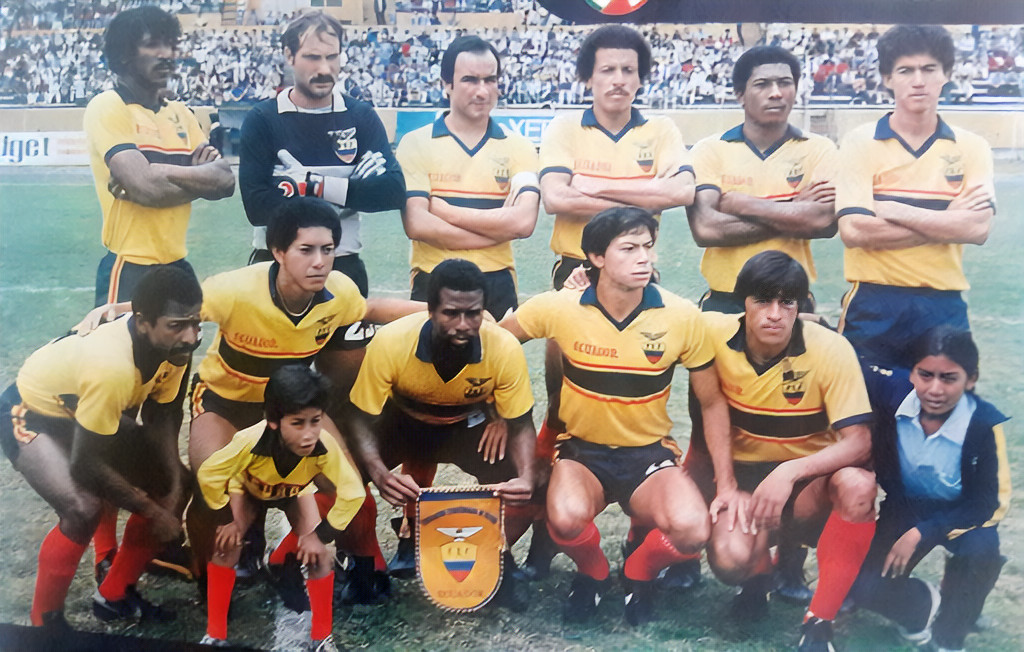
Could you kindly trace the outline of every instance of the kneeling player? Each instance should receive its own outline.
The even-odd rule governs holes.
[[[363,484],[336,439],[321,426],[330,384],[316,372],[303,365],[288,365],[274,372],[265,387],[265,420],[237,433],[228,445],[210,456],[197,471],[197,479],[207,505],[232,519],[217,528],[214,554],[207,564],[208,628],[203,643],[212,644],[226,639],[228,611],[244,534],[266,507],[282,508],[297,538],[296,558],[308,568],[307,586],[312,610],[311,638],[319,650],[331,649],[333,578],[333,553],[327,547],[338,530],[346,528],[365,498]],[[313,494],[319,487],[338,495],[325,520],[321,521]]]
[[[568,429],[559,439],[547,497],[548,526],[553,539],[578,567],[564,615],[567,620],[580,621],[592,616],[608,583],[609,564],[600,547],[600,536],[593,520],[611,502],[619,502],[636,524],[650,529],[624,563],[626,620],[635,625],[653,617],[652,584],[660,570],[702,550],[710,534],[709,513],[696,485],[679,464],[680,451],[669,434],[672,425],[666,409],[673,372],[679,362],[687,367],[691,384],[704,410],[705,428],[723,438],[728,436],[727,407],[719,387],[712,348],[695,305],[651,284],[657,223],[643,208],[621,207],[600,212],[583,230],[582,247],[590,262],[592,285],[583,292],[565,289],[533,297],[501,323],[520,339],[549,338],[557,343],[564,363],[560,413]]]
[[[808,278],[802,266],[786,254],[771,249],[749,259],[737,277],[735,292],[744,298],[745,314],[702,313],[713,344],[723,391],[729,402],[731,435],[720,432],[705,437],[714,468],[715,497],[711,504],[713,527],[707,555],[712,569],[721,582],[743,585],[740,616],[751,617],[764,611],[773,568],[769,548],[782,528],[811,546],[817,541],[819,580],[804,621],[800,650],[831,650],[831,625],[867,552],[874,530],[875,478],[865,467],[869,460],[871,410],[857,358],[847,340],[822,326],[798,319],[798,302],[808,295]]]
[[[101,619],[132,618],[169,619],[174,615],[143,599],[133,587],[160,545],[181,536],[180,516],[188,486],[187,473],[178,456],[178,433],[181,425],[186,369],[198,342],[201,289],[193,276],[177,268],[166,267],[147,272],[137,286],[131,305],[134,314],[103,325],[83,337],[68,336],[52,341],[31,355],[0,399],[0,444],[13,465],[59,515],[59,523],[42,542],[31,614],[32,624],[68,628],[63,616],[64,601],[78,564],[100,519],[102,500],[132,512],[125,526],[123,544],[93,599],[93,612]],[[135,421],[141,411],[141,425]]]

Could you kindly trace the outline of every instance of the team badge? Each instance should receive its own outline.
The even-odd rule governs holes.
[[[961,155],[951,155],[942,157],[946,164],[943,174],[948,184],[955,189],[959,189],[962,184],[964,176],[964,170]]]
[[[332,141],[332,146],[335,153],[340,160],[345,164],[350,164],[355,160],[358,148],[358,142],[356,136],[356,128],[352,127],[346,129],[327,132]]]
[[[501,553],[504,547],[502,502],[491,489],[479,486],[423,489],[417,503],[417,569],[423,590],[436,605],[447,611],[462,612],[475,611],[487,603],[496,593],[502,578],[503,570]]]
[[[808,371],[797,371],[793,370],[788,359],[784,359],[782,365],[783,372],[782,383],[782,391],[787,402],[793,405],[797,405],[802,399],[805,393],[805,385],[803,378],[807,375]]]
[[[786,175],[786,179],[789,186],[795,189],[803,179],[804,173],[802,162],[798,161],[793,163]]]
[[[322,346],[327,340],[331,332],[330,325],[337,314],[331,314],[316,321],[317,329],[315,336],[315,341],[318,346]]]
[[[491,377],[481,378],[468,377],[466,380],[468,384],[464,391],[464,398],[471,399],[482,397],[490,393],[487,387],[488,382],[491,381]]]
[[[501,192],[507,192],[509,188],[510,176],[509,161],[508,157],[492,158],[494,165],[494,178]]]
[[[604,15],[622,15],[634,12],[647,3],[647,0],[585,0],[587,4]]]
[[[171,114],[170,119],[174,124],[176,134],[179,138],[181,140],[187,143],[188,139],[187,131],[181,121],[177,114]]]
[[[654,154],[652,145],[649,141],[642,143],[637,143],[638,152],[636,157],[636,161],[640,168],[646,173],[650,172],[652,170],[654,163]]]
[[[656,364],[663,357],[665,350],[665,344],[659,341],[667,332],[652,333],[640,331],[646,340],[643,347],[645,356],[651,364]]]

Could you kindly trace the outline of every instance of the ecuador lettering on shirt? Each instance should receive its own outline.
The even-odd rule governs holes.
[[[990,146],[981,138],[970,132],[949,125],[940,119],[935,132],[918,150],[914,150],[889,126],[890,113],[875,123],[863,125],[851,131],[842,142],[840,149],[843,165],[838,175],[836,190],[836,210],[839,218],[856,214],[875,215],[875,202],[891,201],[934,210],[944,210],[953,199],[975,186],[982,185],[994,196],[993,163]],[[844,254],[845,278],[850,281],[905,287],[922,287],[943,290],[967,290],[969,286],[962,268],[963,244],[936,243],[897,249],[870,249],[847,247]]]
[[[670,176],[683,171],[693,171],[688,154],[679,131],[669,118],[662,116],[645,117],[633,108],[630,120],[619,134],[611,134],[598,123],[592,109],[558,116],[552,120],[544,135],[540,149],[541,176],[554,172],[612,179],[648,179],[660,176]],[[585,259],[580,244],[585,221],[556,214],[550,248],[558,255]]]
[[[23,402],[33,412],[47,416],[73,419],[86,430],[103,435],[112,435],[117,432],[123,412],[135,413],[148,398],[164,404],[174,401],[184,381],[186,366],[175,366],[166,361],[160,363],[151,377],[143,379],[136,363],[136,353],[133,341],[133,317],[125,316],[112,322],[100,326],[85,336],[69,335],[53,341],[34,352],[23,365],[17,377],[17,387]]]
[[[444,424],[461,421],[492,399],[499,415],[507,419],[519,418],[533,408],[533,397],[525,357],[518,341],[507,331],[491,322],[482,322],[478,340],[474,342],[470,362],[453,378],[445,383],[434,367],[431,349],[432,324],[427,313],[417,313],[402,318],[381,327],[367,347],[366,355],[351,393],[352,405],[371,415],[380,415],[387,400],[393,400],[397,406],[411,416],[427,423]]]
[[[559,417],[565,421],[568,434],[593,443],[611,446],[642,446],[656,442],[669,435],[672,423],[666,410],[675,366],[680,362],[691,372],[713,364],[714,353],[695,305],[658,287],[648,286],[636,311],[622,323],[615,322],[599,304],[593,286],[582,292],[570,290],[550,291],[529,299],[515,313],[519,324],[530,337],[554,339],[561,350],[564,368]]]
[[[332,527],[340,531],[346,527],[358,511],[365,498],[365,490],[359,473],[351,464],[337,441],[325,430],[321,430],[319,441],[308,456],[297,456],[286,449],[278,431],[269,427],[265,420],[238,432],[226,446],[212,454],[197,470],[197,480],[205,500],[212,509],[219,509],[228,505],[231,494],[246,493],[260,501],[271,501],[315,493],[314,478],[322,473],[337,489],[337,498],[326,517]]]
[[[476,209],[502,208],[512,187],[512,179],[519,174],[526,174],[530,180],[517,191],[539,193],[537,177],[537,156],[532,144],[519,134],[505,131],[491,119],[483,139],[471,148],[449,132],[442,115],[434,123],[408,133],[399,143],[396,154],[405,176],[407,197],[439,198],[455,206]],[[412,240],[410,264],[413,269],[429,272],[444,259],[455,257],[473,261],[485,272],[514,268],[511,241],[480,249],[467,250],[443,249],[421,241]]]
[[[218,331],[199,368],[199,376],[216,394],[231,401],[262,402],[265,385],[273,371],[284,365],[295,363],[310,364],[316,354],[327,346],[343,348],[344,343],[335,341],[335,333],[340,330],[339,339],[344,337],[344,327],[360,321],[366,313],[366,302],[350,279],[339,272],[330,272],[325,288],[315,295],[310,308],[300,317],[289,317],[276,298],[276,278],[279,266],[274,262],[254,265],[212,276],[203,283],[202,320],[217,323]]]
[[[808,456],[836,442],[839,428],[871,421],[871,409],[859,363],[852,347],[842,336],[817,324],[797,319],[788,349],[766,369],[756,369],[747,358],[746,348],[745,317],[706,311],[701,314],[714,347],[716,364],[723,393],[729,402],[733,459],[745,462],[767,462],[784,461]],[[700,419],[695,419],[695,429],[700,427]]]
[[[813,134],[805,134],[790,125],[784,137],[763,152],[745,138],[740,125],[721,134],[705,138],[695,144],[691,153],[696,177],[697,190],[714,189],[721,193],[738,192],[757,198],[782,202],[791,201],[805,188],[814,182],[834,179],[836,172],[836,146],[827,138]],[[753,256],[765,250],[778,250],[787,253],[803,266],[812,282],[817,278],[808,239],[776,237],[754,243],[730,247],[707,247],[702,257],[701,270],[711,289],[720,292],[732,292],[740,269]]]
[[[96,190],[103,216],[102,241],[105,247],[128,262],[144,265],[169,263],[186,257],[186,233],[191,210],[191,203],[162,208],[150,207],[114,197],[108,189],[111,174],[108,165],[111,157],[121,151],[133,149],[140,151],[149,163],[191,166],[191,152],[206,139],[195,116],[184,103],[173,101],[163,102],[156,111],[138,104],[123,89],[104,91],[89,102],[84,115],[84,128]]]

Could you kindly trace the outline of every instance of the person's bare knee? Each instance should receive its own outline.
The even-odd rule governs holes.
[[[875,519],[875,500],[877,492],[877,487],[874,473],[865,469],[852,467],[847,467],[834,472],[829,481],[829,495],[835,508],[843,519],[850,522],[864,522]]]

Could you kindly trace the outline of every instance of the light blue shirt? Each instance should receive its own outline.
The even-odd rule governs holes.
[[[921,403],[915,391],[911,391],[896,411],[896,420],[901,474],[904,487],[909,496],[951,501],[959,498],[961,491],[961,460],[963,443],[970,420],[976,408],[976,400],[966,392],[962,397],[940,429],[930,436],[926,436],[920,424]]]

